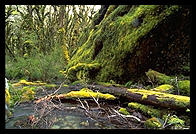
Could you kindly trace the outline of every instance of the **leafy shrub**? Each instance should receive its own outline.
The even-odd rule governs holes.
[[[17,62],[11,61],[11,59],[7,57],[6,60],[6,70],[5,68],[6,74],[6,78],[11,79],[24,79],[32,81],[33,80],[39,80],[51,82],[57,80],[61,80],[65,77],[60,73],[59,74],[59,70],[62,70],[65,66],[64,58],[63,53],[61,49],[55,48],[51,53],[47,54],[46,55],[42,53],[37,54],[33,54],[36,56],[29,56],[21,57],[17,57]]]

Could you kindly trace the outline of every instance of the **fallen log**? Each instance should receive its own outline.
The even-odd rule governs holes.
[[[142,89],[131,89],[116,87],[106,87],[99,85],[88,85],[88,88],[92,90],[97,90],[100,92],[105,93],[109,93],[113,95],[119,99],[120,100],[125,100],[130,102],[131,101],[138,102],[143,104],[147,104],[160,107],[168,108],[176,110],[186,110],[190,108],[190,97],[178,95],[168,94],[170,93],[165,93],[154,91]]]
[[[190,109],[190,97],[178,95],[168,94],[170,93],[165,93],[154,91],[142,89],[130,89],[119,87],[107,87],[100,85],[87,85],[88,89],[89,89],[95,92],[89,92],[87,93],[82,90],[79,91],[81,92],[73,91],[72,91],[66,94],[62,94],[45,97],[40,99],[35,102],[38,103],[42,100],[49,99],[68,99],[73,98],[71,99],[84,98],[91,98],[96,96],[97,91],[103,93],[108,93],[104,95],[103,98],[107,99],[107,97],[111,97],[111,100],[115,99],[120,101],[123,102],[137,102],[142,104],[146,104],[160,107],[172,109],[177,110],[185,110]],[[99,99],[101,96],[101,94],[99,94]],[[84,96],[79,96],[82,95]]]
[[[91,90],[87,88],[82,88],[81,90],[77,91],[72,91],[67,93],[56,95],[52,95],[46,96],[35,101],[35,103],[40,103],[41,101],[55,99],[53,100],[58,100],[73,99],[81,98],[86,99],[92,98],[95,99],[95,98],[97,99],[98,98],[106,100],[115,100],[116,98],[116,97],[112,95],[107,93],[108,94],[104,94],[99,92],[94,92]]]

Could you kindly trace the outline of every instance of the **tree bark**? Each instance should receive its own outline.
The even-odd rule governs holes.
[[[165,93],[148,90],[142,89],[129,89],[121,87],[116,87],[110,86],[112,87],[107,87],[100,85],[87,85],[87,87],[91,90],[95,92],[97,91],[103,93],[108,93],[115,96],[116,98],[116,100],[118,100],[121,102],[137,102],[143,104],[151,105],[164,108],[167,108],[179,111],[184,111],[190,108],[190,97],[178,95],[176,95]],[[71,99],[65,97],[64,94],[61,94],[57,95],[53,95],[44,97],[34,102],[38,103],[43,100],[48,99],[58,99],[62,100],[67,99]]]
[[[105,93],[109,93],[113,95],[121,100],[130,102],[132,101],[137,102],[143,104],[147,104],[160,107],[168,108],[176,110],[185,110],[188,108],[190,108],[190,97],[178,95],[176,95],[165,93],[158,92],[149,90],[139,89],[131,89],[116,87],[106,87],[99,85],[88,85],[88,88],[92,90],[97,90],[100,92]]]

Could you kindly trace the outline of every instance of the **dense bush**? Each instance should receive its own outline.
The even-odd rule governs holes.
[[[5,73],[6,78],[11,79],[18,79],[35,80],[39,80],[51,82],[55,80],[60,80],[64,78],[64,77],[59,71],[63,69],[65,65],[63,53],[61,49],[55,48],[52,52],[46,55],[42,54],[44,53],[38,53],[34,55],[36,56],[30,56],[26,55],[23,57],[17,57],[17,61],[12,61],[10,57],[6,57],[6,71],[5,69],[6,75]]]

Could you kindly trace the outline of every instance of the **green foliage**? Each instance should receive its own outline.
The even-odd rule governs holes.
[[[33,86],[26,86],[18,88],[14,88],[12,85],[12,84],[9,83],[10,91],[9,89],[11,97],[10,102],[10,107],[12,108],[15,104],[16,103],[24,102],[26,101],[33,100],[34,98],[35,93],[37,89],[37,87]]]
[[[9,79],[18,79],[37,80],[47,81],[51,82],[58,79],[60,80],[64,78],[64,77],[60,72],[59,74],[59,70],[63,69],[65,65],[63,58],[63,54],[61,49],[54,49],[54,51],[47,55],[45,55],[42,53],[27,58],[23,57],[17,57],[17,62],[9,62],[9,66],[6,67],[6,77]]]
[[[128,81],[125,85],[125,87],[130,88],[133,83],[132,81]]]

